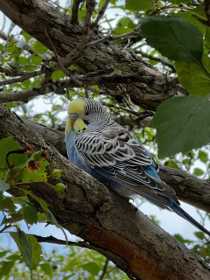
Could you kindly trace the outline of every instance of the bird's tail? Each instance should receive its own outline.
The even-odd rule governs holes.
[[[205,228],[198,222],[193,218],[186,212],[182,209],[176,201],[172,200],[170,200],[170,203],[169,208],[175,212],[177,214],[192,224],[200,230],[207,234],[210,238],[210,231],[209,231]]]

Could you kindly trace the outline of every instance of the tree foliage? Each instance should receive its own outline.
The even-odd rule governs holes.
[[[206,183],[210,176],[209,148],[210,130],[210,58],[210,6],[207,1],[174,0],[168,1],[153,0],[139,1],[131,0],[123,1],[119,0],[75,1],[50,1],[50,6],[55,13],[63,14],[67,21],[73,25],[72,30],[62,30],[49,34],[47,29],[43,32],[45,39],[24,27],[25,22],[18,26],[2,13],[0,37],[0,104],[14,112],[25,122],[30,121],[41,124],[61,134],[64,129],[65,112],[68,102],[78,96],[88,96],[101,100],[110,110],[118,122],[128,127],[138,140],[149,147],[156,157],[161,157],[160,164],[175,170],[181,169],[194,175]],[[63,170],[51,167],[49,157],[43,143],[38,150],[35,142],[22,145],[15,135],[8,134],[0,139],[0,208],[2,215],[0,234],[6,232],[19,250],[8,249],[2,245],[0,252],[1,263],[0,268],[0,277],[6,279],[88,279],[128,279],[128,276],[98,252],[88,249],[88,243],[69,242],[66,233],[55,216],[49,203],[43,198],[33,192],[31,186],[38,184],[44,184],[53,189],[61,199],[65,196],[66,183],[63,177]],[[210,251],[209,241],[202,232],[195,232],[195,240],[189,240],[179,234],[174,235],[176,239],[198,255],[209,265]],[[53,224],[63,233],[63,240],[59,240],[54,237],[48,239],[31,234],[30,229],[37,223]],[[46,252],[41,246],[42,242],[57,243],[65,246],[65,252],[59,251]],[[79,30],[78,42],[69,42],[67,36],[72,32],[76,37],[73,27]],[[208,214],[201,216],[203,224],[208,218]],[[0,1],[0,8],[5,11],[4,1]],[[62,37],[63,45],[59,46],[57,40]],[[71,50],[70,54],[64,47],[68,45]],[[23,230],[23,225],[27,225],[27,230]],[[89,50],[91,55],[86,55]]]

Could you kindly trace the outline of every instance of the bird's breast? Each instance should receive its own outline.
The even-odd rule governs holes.
[[[66,151],[67,151],[68,158],[73,164],[82,169],[88,173],[90,174],[91,172],[90,167],[86,164],[84,160],[79,153],[76,147],[75,143],[76,137],[74,133],[70,133],[65,136]]]

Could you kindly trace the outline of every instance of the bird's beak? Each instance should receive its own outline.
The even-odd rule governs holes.
[[[79,114],[77,113],[69,113],[68,121],[68,125],[66,126],[68,126],[68,130],[71,129],[73,129],[75,121],[79,118]]]
[[[74,121],[73,122],[77,119],[79,118],[79,114],[77,113],[70,113],[69,116],[70,120]]]

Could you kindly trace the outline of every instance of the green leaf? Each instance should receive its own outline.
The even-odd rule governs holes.
[[[41,258],[41,249],[40,245],[37,241],[35,237],[26,235],[24,232],[19,229],[18,228],[17,232],[11,232],[10,234],[16,243],[20,251],[23,258],[23,260],[29,268],[31,270],[35,268],[38,264]]]
[[[186,244],[190,244],[193,242],[187,239],[184,239],[180,234],[176,234],[174,235],[176,239],[176,240],[180,242],[181,243]]]
[[[209,56],[210,50],[210,27],[207,27],[206,30],[205,34],[204,49],[203,53],[202,62],[205,68],[208,72],[209,74],[210,72],[210,60]]]
[[[41,42],[37,41],[34,43],[33,42],[32,49],[33,51],[38,54],[42,54],[46,52],[48,50]]]
[[[20,145],[15,141],[13,137],[7,137],[0,140],[0,169],[6,168],[8,167],[7,164],[6,157],[9,152],[14,151],[20,149]]]
[[[61,70],[57,70],[55,71],[51,74],[51,78],[54,82],[55,81],[59,80],[65,77],[65,73]]]
[[[60,229],[64,235],[65,239],[68,245],[68,238],[64,229],[63,228],[58,222],[56,218],[52,212],[51,213],[50,209],[48,209],[47,214],[48,221],[55,225],[59,228],[60,228]]]
[[[3,250],[3,251],[0,251],[0,258],[1,258],[5,256],[9,253],[9,250]],[[2,250],[2,249],[1,249]]]
[[[131,11],[135,11],[146,10],[151,9],[153,5],[152,4],[152,0],[126,0],[126,7],[125,5],[126,9],[127,9]]]
[[[186,97],[174,97],[164,102],[160,105],[154,118],[153,123],[157,131],[157,140],[159,149],[160,157],[171,156],[179,152],[185,152],[189,151],[194,148],[198,148],[209,143],[210,141],[210,101],[208,97],[194,96],[188,96]]]
[[[201,176],[205,173],[204,172],[202,169],[198,168],[194,168],[193,173],[195,176]]]
[[[5,279],[6,276],[8,276],[12,269],[15,264],[15,262],[13,261],[9,261],[5,260],[7,261],[1,261],[0,268],[0,275],[1,279]]]
[[[113,34],[119,35],[133,31],[133,30],[135,26],[135,25],[132,20],[128,17],[122,17],[117,23],[116,27],[113,31]]]
[[[18,167],[23,165],[27,160],[27,155],[26,155],[21,151],[20,146],[13,137],[7,137],[0,140],[0,179],[2,179],[1,187],[4,189],[8,187],[9,186],[2,182],[6,180],[8,167],[14,167],[14,166]]]
[[[32,224],[37,223],[38,219],[37,212],[36,208],[31,205],[26,205],[28,206],[23,207],[23,215],[24,219],[28,224]]]
[[[27,165],[23,170],[21,179],[23,183],[24,182],[47,182],[47,167],[49,164],[47,160],[43,159],[42,159],[38,161],[30,160]]]
[[[10,234],[12,238],[13,238],[17,245],[20,251],[23,258],[23,260],[30,269],[32,269],[32,246],[26,234],[22,231],[18,229],[17,232],[11,232]]]
[[[46,275],[50,277],[51,280],[53,276],[53,269],[50,263],[46,262],[41,264],[40,265],[40,266],[42,270],[43,271],[44,271]]]
[[[203,162],[206,163],[208,160],[208,156],[207,152],[205,152],[201,150],[200,150],[198,154],[199,159]]]
[[[101,269],[101,267],[97,264],[95,262],[91,261],[91,262],[86,263],[82,266],[84,270],[88,271],[90,273],[94,276],[96,276],[99,272]]]
[[[201,65],[195,63],[177,62],[176,63],[176,69],[180,83],[184,86],[186,90],[188,90],[190,94],[195,95],[205,96],[210,94],[210,76]]]
[[[162,16],[153,16],[151,17],[147,17],[142,21],[141,29],[147,41],[150,45],[158,50],[165,56],[173,60],[192,62],[202,61],[201,60],[203,48],[203,40],[202,35],[194,26],[189,23],[178,17]]]
[[[204,34],[206,29],[206,25],[204,23],[206,20],[206,16],[204,11],[203,8],[202,8],[198,6],[198,7],[191,10],[186,11],[184,12],[182,11],[176,14],[178,15],[175,15],[183,19],[191,24],[203,34]]]
[[[29,57],[23,56],[19,56],[18,59],[18,63],[22,65],[25,65],[29,64]]]
[[[29,190],[24,190],[25,194],[27,194],[29,196],[38,203],[44,212],[48,214],[48,210],[49,211],[47,203],[40,197],[39,197],[33,193]]]
[[[12,197],[4,197],[2,194],[0,197],[0,210],[5,210],[5,209],[9,210],[13,212],[15,209],[14,203],[13,202],[11,198]]]
[[[42,58],[40,56],[36,55],[32,55],[31,58],[31,63],[34,65],[40,65],[42,61]]]
[[[178,169],[179,169],[179,167],[176,161],[174,160],[169,160],[165,162],[164,165],[171,168]]]
[[[32,260],[31,265],[32,263],[32,268],[35,269],[39,263],[41,259],[41,257],[42,251],[41,246],[35,237],[31,236],[28,236],[28,238],[31,244],[32,248]]]
[[[194,233],[196,237],[200,239],[200,240],[204,240],[205,238],[205,234],[202,232],[200,231],[198,231]]]
[[[21,31],[21,33],[23,36],[26,42],[27,42],[32,38],[30,34],[24,31]]]

